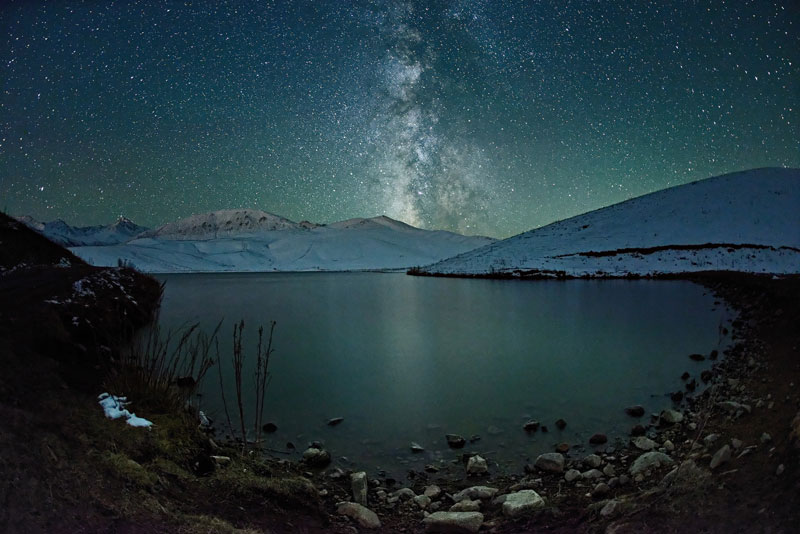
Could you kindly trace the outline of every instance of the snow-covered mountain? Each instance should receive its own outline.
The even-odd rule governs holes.
[[[146,272],[295,271],[332,271],[378,269],[400,269],[429,264],[492,242],[492,238],[459,235],[451,232],[422,230],[384,216],[366,219],[355,219],[324,225],[306,222],[295,223],[279,216],[256,210],[224,210],[205,214],[195,215],[142,234],[129,242],[113,246],[78,246],[70,250],[94,266],[116,266],[122,261]]]
[[[421,274],[511,276],[607,276],[652,275],[717,270],[783,274],[800,272],[800,169],[766,168],[728,174],[663,190],[538,228],[423,268]]]
[[[103,226],[74,227],[61,220],[43,223],[29,216],[21,216],[15,218],[33,229],[38,231],[53,241],[64,246],[94,246],[113,245],[123,243],[144,232],[148,228],[137,225],[128,219],[121,216],[115,223]]]

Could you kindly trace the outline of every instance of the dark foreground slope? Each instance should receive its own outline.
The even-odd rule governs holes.
[[[321,532],[321,521],[312,487],[296,477],[265,477],[266,468],[257,476],[258,463],[235,459],[236,469],[219,474],[208,471],[212,444],[190,413],[139,413],[156,423],[151,430],[130,427],[120,420],[106,419],[96,401],[104,379],[121,347],[129,341],[134,331],[152,320],[162,292],[158,282],[130,269],[104,269],[92,267],[22,224],[0,213],[0,533],[159,532],[239,532],[233,525],[256,525],[273,532],[289,531],[294,516],[312,532]]]

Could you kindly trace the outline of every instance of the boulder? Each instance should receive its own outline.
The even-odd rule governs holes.
[[[545,453],[538,456],[534,464],[538,469],[549,472],[558,473],[563,472],[565,461],[564,456],[560,453],[555,452],[553,453]]]
[[[731,450],[730,446],[726,444],[718,450],[713,456],[710,462],[709,466],[712,470],[727,462],[731,460]]]
[[[599,467],[602,463],[602,459],[598,455],[594,454],[591,454],[582,459],[583,464],[591,468],[595,468]]]
[[[413,499],[416,495],[412,489],[408,488],[401,488],[396,491],[392,494],[393,496],[403,500],[408,500]]]
[[[453,500],[456,502],[466,499],[470,499],[472,500],[479,499],[483,500],[488,499],[492,499],[500,491],[496,488],[484,486],[473,486],[460,491],[453,495]]]
[[[668,455],[655,451],[650,451],[642,454],[634,461],[629,470],[631,475],[635,476],[650,469],[673,464],[674,462]]]
[[[505,500],[502,504],[502,510],[504,515],[508,517],[517,517],[529,514],[539,509],[544,508],[545,502],[543,498],[535,491],[530,489],[525,489],[505,496]]]
[[[455,512],[475,512],[480,511],[480,500],[475,500],[465,499],[454,504],[448,511]]]
[[[349,502],[342,502],[337,505],[337,512],[338,514],[347,516],[356,521],[361,527],[369,529],[376,529],[381,527],[381,523],[377,515],[371,510],[357,503]]]
[[[676,410],[666,409],[661,412],[659,418],[660,422],[666,424],[676,424],[682,422],[684,417],[682,413]]]
[[[474,455],[469,458],[466,469],[468,475],[484,475],[488,473],[488,465],[486,460],[482,457],[478,455]]]
[[[612,490],[608,484],[601,482],[594,487],[592,491],[592,497],[598,498],[606,495]]]
[[[431,498],[425,495],[418,495],[413,498],[413,502],[421,509],[424,510],[431,504]]]
[[[303,452],[303,460],[309,467],[326,467],[331,461],[331,457],[329,452],[325,450],[314,447],[310,447]]]
[[[568,482],[573,482],[573,481],[581,478],[581,472],[576,469],[569,469],[565,474],[564,478]]]
[[[430,485],[424,488],[423,495],[424,495],[432,499],[436,499],[441,495],[442,491],[440,487],[436,485]]]
[[[639,436],[632,440],[633,445],[637,448],[644,451],[649,451],[655,448],[657,445],[654,441],[650,439],[645,436]]]
[[[456,534],[467,533],[477,533],[484,521],[484,516],[479,512],[447,512],[441,511],[430,514],[423,519],[426,532],[437,533],[451,533]]]
[[[366,473],[362,471],[362,472],[351,473],[351,486],[353,497],[353,501],[363,506],[367,506],[367,477]]]
[[[596,479],[601,478],[604,476],[603,472],[597,469],[591,469],[584,472],[580,475],[584,479]]]
[[[601,433],[596,433],[589,438],[589,443],[597,445],[606,443],[608,440],[606,435]]]

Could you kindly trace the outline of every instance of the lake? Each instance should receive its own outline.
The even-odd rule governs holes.
[[[230,359],[233,322],[245,320],[244,352],[252,365],[258,324],[276,323],[264,420],[274,422],[279,430],[266,436],[267,447],[284,452],[289,441],[298,447],[289,457],[298,457],[311,441],[320,440],[332,454],[336,465],[402,475],[409,469],[422,470],[427,463],[447,467],[461,452],[478,451],[488,458],[493,472],[520,472],[523,465],[560,442],[586,445],[593,432],[607,433],[611,446],[615,439],[626,440],[635,420],[624,413],[624,407],[641,403],[650,414],[672,405],[668,393],[683,389],[682,372],[697,376],[712,363],[690,361],[688,354],[722,351],[730,341],[721,331],[734,319],[732,312],[716,302],[704,287],[685,281],[517,281],[412,277],[397,273],[273,273],[267,274],[187,274],[158,276],[166,283],[160,321],[166,329],[197,321],[209,332],[224,317],[220,342],[223,359]],[[226,433],[216,370],[212,368],[204,385],[201,407],[214,419],[222,435]],[[449,450],[444,437],[446,433],[481,437],[461,451]],[[531,418],[547,426],[550,432],[525,433],[521,426]],[[425,448],[423,453],[411,454],[412,440]],[[325,423],[336,416],[345,420],[333,428]],[[562,417],[568,425],[559,431],[553,423]],[[245,371],[245,384],[252,384],[252,372]],[[235,397],[231,386],[227,402]]]

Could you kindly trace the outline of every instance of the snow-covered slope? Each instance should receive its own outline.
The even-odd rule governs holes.
[[[239,210],[223,210],[190,216],[175,222],[168,223],[154,230],[145,233],[140,237],[177,240],[187,240],[217,238],[252,232],[261,232],[302,228],[300,225],[282,217],[258,210],[246,209]]]
[[[138,225],[121,216],[115,223],[103,226],[73,227],[61,220],[44,223],[38,221],[29,216],[21,216],[16,219],[33,229],[38,231],[53,241],[64,246],[95,246],[112,245],[123,243],[144,232],[148,229]]]
[[[800,273],[800,169],[766,168],[729,174],[663,190],[529,231],[426,267],[421,272],[429,274],[464,275],[559,276],[608,276],[653,275],[714,270],[777,273]]]
[[[115,267],[121,260],[145,272],[287,271],[329,271],[379,269],[403,269],[413,266],[429,264],[492,242],[490,238],[465,236],[448,232],[421,230],[384,216],[367,219],[353,219],[324,226],[306,222],[298,224],[278,216],[254,210],[226,210],[191,217],[161,227],[127,243],[115,246],[74,247],[72,251],[93,265]]]

